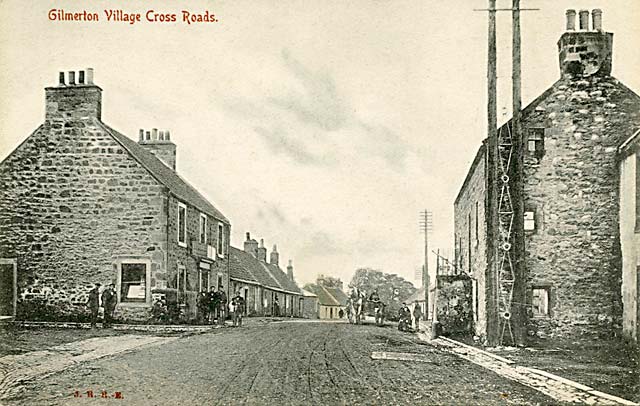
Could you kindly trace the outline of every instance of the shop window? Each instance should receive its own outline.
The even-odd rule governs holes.
[[[539,159],[543,156],[545,151],[544,146],[544,128],[528,128],[527,147],[527,152],[532,155]]]
[[[536,229],[535,211],[534,211],[530,209],[525,209],[524,216],[524,231],[535,231]]]
[[[199,233],[199,241],[202,245],[207,243],[207,216],[204,214],[200,214]]]
[[[147,265],[143,263],[122,263],[120,269],[120,298],[121,302],[147,302]]]
[[[177,239],[179,245],[186,247],[186,240],[187,240],[186,236],[187,214],[187,209],[186,205],[182,203],[178,203],[178,234]]]
[[[534,287],[532,290],[532,317],[549,317],[549,287]]]

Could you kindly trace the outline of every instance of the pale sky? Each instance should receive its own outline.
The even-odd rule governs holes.
[[[44,120],[44,87],[57,84],[58,72],[94,67],[94,82],[103,88],[103,121],[136,140],[139,128],[169,129],[177,146],[177,170],[232,221],[232,245],[241,247],[247,230],[257,239],[264,238],[268,249],[277,242],[282,263],[293,258],[296,278],[303,285],[322,273],[339,277],[348,283],[357,267],[373,267],[415,281],[415,269],[422,265],[424,244],[418,228],[419,212],[426,208],[434,212],[434,231],[430,238],[430,247],[453,251],[453,202],[476,151],[486,133],[486,14],[472,9],[486,7],[487,0],[238,1],[187,0],[107,1],[50,1],[0,0],[0,156],[2,160]],[[636,92],[640,92],[638,39],[640,35],[640,0],[522,0],[522,6],[542,9],[523,13],[523,98],[526,105],[559,78],[556,42],[564,30],[566,9],[603,8],[604,30],[614,32],[614,75]],[[510,13],[499,14],[499,118],[510,103]],[[147,9],[180,14],[181,9],[214,12],[219,23],[195,25],[147,23],[143,17]],[[100,22],[51,22],[46,12],[53,7],[70,12],[99,12]],[[107,22],[103,10],[111,8],[142,13],[143,22],[132,24]],[[498,6],[509,7],[510,0],[498,0]]]

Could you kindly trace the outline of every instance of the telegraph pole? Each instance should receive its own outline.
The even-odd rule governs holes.
[[[433,228],[433,221],[432,212],[425,210],[420,213],[420,231],[424,233],[424,254],[425,256],[424,261],[424,266],[422,274],[422,285],[425,293],[425,309],[426,319],[429,315],[429,289],[430,285],[429,264],[428,236]]]
[[[508,343],[514,345],[523,343],[526,317],[526,313],[523,308],[525,279],[524,248],[523,160],[524,146],[521,124],[521,47],[520,14],[521,10],[538,10],[536,9],[521,9],[519,0],[512,0],[512,9],[496,9],[496,0],[489,0],[489,8],[481,11],[489,11],[488,44],[488,103],[488,127],[487,131],[488,145],[488,175],[490,186],[488,192],[488,211],[490,215],[487,259],[490,267],[487,283],[491,288],[491,292],[488,313],[487,331],[489,342],[496,344]],[[496,11],[511,11],[513,28],[512,70],[513,116],[510,129],[497,131],[496,107],[497,103],[496,74]]]

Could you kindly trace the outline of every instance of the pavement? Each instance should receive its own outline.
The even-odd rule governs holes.
[[[213,329],[203,333],[169,337],[141,336],[129,334],[113,337],[98,337],[54,347],[49,350],[0,358],[5,372],[13,368],[19,372],[9,372],[10,379],[5,378],[0,403],[8,405],[157,405],[176,404],[185,405],[242,404],[340,405],[363,404],[372,405],[471,404],[490,405],[499,404],[542,405],[562,403],[538,391],[489,371],[437,346],[423,343],[413,334],[401,333],[392,327],[317,322],[253,322],[241,328]],[[412,354],[419,362],[412,360],[373,359],[374,353],[395,353]]]

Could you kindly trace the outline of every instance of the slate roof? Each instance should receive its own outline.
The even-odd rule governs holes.
[[[269,264],[260,261],[247,252],[234,247],[230,247],[230,277],[239,280],[256,283],[268,288],[295,294],[302,294],[300,288],[292,281],[287,276],[279,267]]]
[[[104,130],[108,133],[119,143],[144,167],[162,184],[169,189],[169,191],[179,199],[193,206],[202,212],[207,214],[219,221],[230,224],[228,219],[192,186],[153,154],[128,137],[111,128],[100,121],[100,123]]]
[[[311,285],[312,292],[316,294],[318,298],[320,305],[329,306],[346,306],[348,297],[345,293],[341,290],[337,288],[330,288],[319,285]]]

